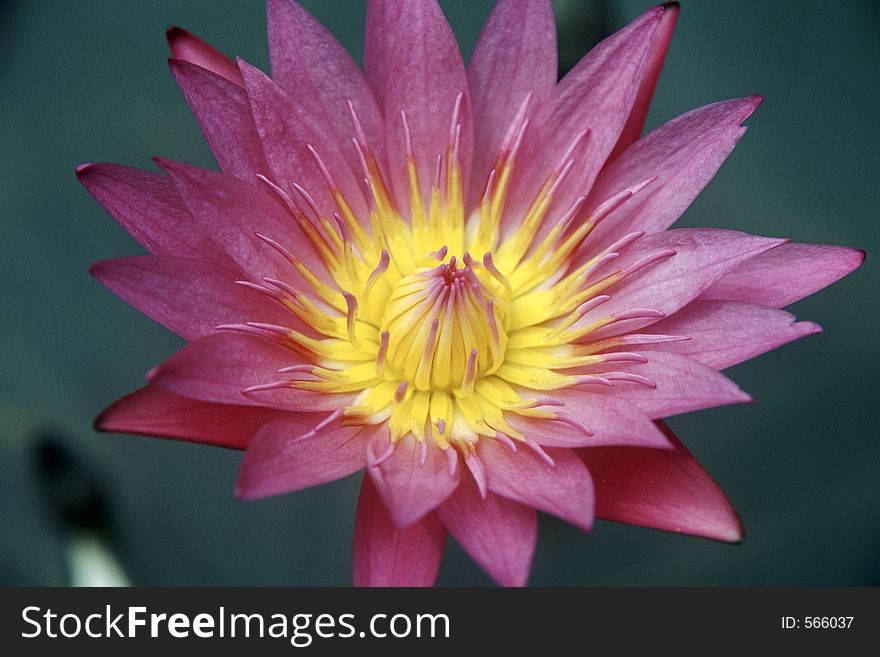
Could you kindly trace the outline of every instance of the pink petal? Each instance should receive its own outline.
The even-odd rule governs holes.
[[[558,164],[563,155],[585,130],[590,130],[585,143],[577,152],[570,174],[558,192],[553,207],[565,212],[575,199],[588,191],[618,140],[634,102],[645,61],[663,14],[663,7],[655,7],[595,47],[559,83],[555,100],[540,109],[534,121],[535,128],[529,127],[522,149],[521,161],[529,163],[527,167],[520,167],[520,178],[514,178],[510,203],[511,211],[506,213],[509,225],[519,220],[547,176]],[[549,230],[550,222],[546,222],[540,235]],[[559,216],[552,208],[548,216]]]
[[[179,27],[170,27],[166,34],[170,48],[175,58],[186,61],[208,70],[222,77],[239,86],[243,86],[243,82],[237,66],[227,57],[205,42]]]
[[[663,231],[676,221],[713,177],[747,129],[740,124],[761,104],[762,96],[754,96],[712,104],[693,110],[661,126],[635,143],[601,172],[581,214],[587,216],[606,200],[625,190],[656,177],[647,187],[601,222],[584,243],[594,250],[602,249],[623,234],[638,230],[650,233]]]
[[[660,351],[643,353],[649,359],[647,363],[615,363],[615,371],[632,374],[646,378],[657,387],[650,387],[642,383],[615,380],[613,388],[602,388],[596,394],[609,395],[623,399],[637,406],[652,419],[723,405],[748,402],[752,399],[734,383],[718,372],[688,357]],[[593,370],[589,373],[602,374]]]
[[[445,158],[450,139],[450,126],[457,97],[463,93],[460,112],[461,134],[460,159],[463,181],[468,181],[473,143],[473,128],[466,73],[456,39],[436,0],[403,3],[393,0],[370,0],[367,10],[364,63],[366,76],[374,91],[384,114],[388,142],[388,157],[398,202],[404,211],[409,208],[406,178],[406,144],[400,112],[405,111],[412,138],[412,146],[422,194],[425,200],[434,175],[437,157],[441,153]]]
[[[341,143],[347,143],[355,133],[347,102],[352,101],[370,146],[382,150],[383,133],[382,116],[374,96],[360,69],[345,49],[321,23],[293,0],[269,0],[267,8],[268,38],[272,77],[284,91],[300,103]],[[353,158],[355,152],[347,150]]]
[[[652,325],[651,331],[658,334],[690,336],[690,340],[641,346],[640,350],[661,350],[685,355],[714,369],[720,370],[744,361],[806,335],[820,332],[822,328],[811,322],[796,322],[794,316],[787,312],[754,304],[734,301],[708,301],[696,300],[671,316]]]
[[[497,441],[490,439],[481,439],[478,444],[478,453],[486,467],[489,490],[529,507],[541,510],[558,517],[586,531],[592,528],[594,513],[594,501],[593,486],[589,472],[572,449],[548,449],[547,454],[554,460],[555,468],[551,470],[546,463],[531,450],[523,446],[514,453]]]
[[[507,413],[507,421],[526,436],[541,445],[556,447],[587,447],[617,445],[624,445],[662,448],[667,446],[666,438],[646,414],[635,405],[625,400],[606,394],[597,394],[584,390],[570,388],[552,391],[553,397],[564,402],[564,406],[550,409],[574,419],[575,423],[526,417]],[[578,423],[588,428],[591,434],[578,427]]]
[[[242,87],[210,71],[183,60],[171,59],[169,63],[170,69],[190,106],[217,161],[223,171],[252,183],[256,174],[268,172],[268,167],[250,110],[247,96]]]
[[[228,333],[219,333],[198,339],[190,343],[151,373],[150,381],[171,393],[208,402],[268,407],[297,411],[335,409],[342,400],[331,395],[288,388],[284,388],[248,393],[241,392],[248,387],[289,379],[290,375],[281,374],[277,370],[304,362],[301,356],[282,346],[257,337]]]
[[[438,510],[438,515],[443,523],[474,561],[502,586],[526,586],[537,538],[537,524],[535,510],[489,492],[483,500],[478,491],[476,485],[470,477],[463,477],[459,488]]]
[[[262,234],[278,242],[319,276],[325,271],[323,260],[313,244],[299,226],[297,222],[278,200],[262,189],[225,174],[158,158],[157,163],[170,174],[194,218],[199,230],[212,237],[253,281],[258,283],[266,276],[290,281],[297,274],[286,258],[256,236]]]
[[[353,582],[355,586],[385,587],[390,586],[426,587],[434,585],[440,565],[446,540],[446,529],[434,514],[428,514],[404,530],[398,529],[393,522],[370,476],[364,476],[362,482],[355,523],[353,549]]]
[[[584,325],[601,318],[637,308],[650,308],[669,315],[691,301],[725,273],[745,261],[781,243],[785,240],[750,235],[736,231],[716,229],[675,229],[644,236],[624,251],[619,259],[614,262],[614,270],[603,272],[603,276],[623,269],[647,256],[671,250],[675,255],[662,259],[607,289],[612,299],[585,314],[579,323]],[[624,330],[631,331],[652,323],[657,318],[647,318],[641,320],[619,323],[590,334],[594,339],[618,334]]]
[[[434,509],[453,493],[459,482],[459,469],[450,477],[446,458],[440,449],[431,444],[426,445],[427,450],[425,463],[421,463],[421,447],[411,433],[398,440],[392,456],[377,466],[368,462],[367,470],[382,498],[395,525],[401,529],[408,527]],[[377,433],[375,442],[370,445],[374,457],[379,457],[388,447],[387,432]]]
[[[335,187],[341,192],[357,217],[368,217],[368,208],[363,192],[362,173],[355,174],[350,162],[356,161],[354,146],[334,133],[333,129],[322,122],[322,117],[309,111],[308,106],[299,101],[297,96],[287,95],[277,83],[257,69],[240,59],[239,64],[243,75],[252,113],[268,164],[273,178],[280,187],[292,194],[291,183],[296,183],[306,190],[324,214],[329,217],[338,210],[333,194]],[[334,180],[332,186],[323,175],[317,159],[309,147],[313,148]],[[345,149],[350,151],[350,159],[344,156]]]
[[[108,163],[82,164],[76,171],[79,180],[99,203],[108,211],[119,224],[150,252],[155,254],[188,257],[204,257],[208,254],[216,254],[219,259],[226,259],[225,252],[217,247],[210,237],[193,228],[194,220],[186,205],[180,197],[173,182],[168,176]]]
[[[467,207],[473,207],[500,150],[504,136],[520,105],[529,94],[533,94],[532,106],[539,107],[546,103],[555,89],[558,71],[557,64],[556,26],[552,7],[548,0],[502,0],[497,2],[482,31],[472,56],[468,72],[475,126],[474,144],[473,179],[470,190],[473,201]]]
[[[176,333],[189,340],[213,333],[217,324],[250,321],[281,323],[288,322],[294,317],[275,301],[235,283],[240,277],[237,273],[204,260],[163,256],[136,256],[99,262],[90,268],[92,275],[118,296],[148,316]]]
[[[596,486],[597,516],[603,519],[693,535],[729,542],[739,542],[744,534],[741,522],[729,501],[718,486],[668,428],[663,426],[670,440],[677,448],[662,450],[627,447],[608,447],[580,450],[580,454],[592,474]]]
[[[95,421],[95,430],[177,439],[236,449],[245,449],[253,435],[265,424],[286,415],[283,411],[264,408],[209,403],[172,395],[153,385],[148,385],[117,401],[101,413]]]
[[[702,299],[720,299],[744,301],[779,308],[806,297],[838,280],[861,265],[865,257],[864,251],[845,247],[810,244],[787,243],[740,265],[723,276],[702,294]]]
[[[266,425],[253,437],[245,452],[236,486],[236,496],[242,499],[254,499],[292,492],[340,479],[356,472],[365,466],[366,445],[372,434],[374,428],[362,425],[345,426],[338,419],[321,428],[316,435],[303,439],[327,418],[327,413],[295,413]]]
[[[614,150],[608,160],[613,160],[622,152],[639,139],[649,110],[650,104],[668,49],[677,20],[679,12],[679,6],[677,2],[668,2],[663,5],[663,12],[660,23],[648,54],[640,79],[635,101],[626,124],[623,129]]]

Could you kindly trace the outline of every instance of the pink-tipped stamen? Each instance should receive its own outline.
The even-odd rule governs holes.
[[[621,278],[625,278],[651,265],[664,260],[676,255],[676,251],[672,249],[666,249],[655,253],[644,256],[637,261],[620,272]]]
[[[524,442],[545,464],[548,468],[548,469],[552,471],[556,469],[556,462],[544,450],[539,444],[532,439],[526,438]]]
[[[516,453],[518,448],[513,440],[505,434],[500,432],[495,434],[495,439],[499,441],[503,445],[510,451],[513,453]]]
[[[649,378],[641,375],[628,372],[623,372],[614,371],[610,372],[603,372],[603,376],[609,380],[614,381],[622,381],[640,384],[653,389],[657,387],[657,384]]]
[[[353,103],[351,99],[347,99],[347,104],[357,140],[362,146],[366,147],[368,143],[366,135]]]
[[[466,367],[461,386],[461,393],[464,395],[468,395],[472,393],[474,388],[474,384],[476,377],[476,373],[477,349],[473,348],[470,352],[468,358]]]
[[[261,233],[257,232],[255,236],[262,241],[274,249],[288,261],[292,264],[296,264],[298,260],[294,255],[277,241]]]
[[[577,385],[597,385],[605,387],[613,387],[613,382],[604,376],[590,375],[582,375],[577,377]]]
[[[513,292],[512,285],[505,275],[498,269],[494,262],[491,252],[487,251],[484,255],[482,261],[484,266],[496,280],[497,280],[512,294]]]
[[[568,413],[562,412],[560,413],[556,413],[554,419],[569,425],[579,430],[587,436],[591,437],[595,434],[588,426],[581,421]]]
[[[245,280],[236,280],[235,284],[254,291],[270,298],[276,301],[282,302],[287,298],[277,290],[273,289]]]
[[[369,297],[369,294],[373,287],[382,275],[386,273],[389,267],[390,261],[390,257],[389,252],[384,248],[381,253],[379,261],[376,267],[368,278],[363,291],[363,296],[365,300]]]
[[[303,372],[307,372],[311,373],[315,366],[311,364],[297,364],[283,367],[278,369],[277,372],[282,374],[287,373]]]
[[[447,447],[444,451],[447,462],[447,470],[450,478],[454,477],[458,468],[458,455],[456,450],[451,447]]]
[[[426,463],[428,454],[428,449],[427,440],[418,440],[419,450],[419,459],[418,463],[420,468],[424,467]]]
[[[368,462],[371,467],[378,467],[389,460],[394,454],[397,447],[397,443],[390,440],[385,450],[378,456],[376,456],[371,447],[367,449],[367,454]]]
[[[384,376],[384,372],[387,355],[389,344],[389,332],[385,330],[380,333],[380,343],[376,358],[375,364],[377,375],[381,377]]]
[[[355,296],[347,292],[341,292],[345,300],[347,309],[346,319],[347,333],[349,340],[353,345],[357,345],[356,332],[356,326],[358,307],[358,302]]]
[[[475,455],[469,455],[465,457],[465,463],[470,471],[477,486],[480,495],[482,499],[486,499],[488,490],[486,472],[481,460]]]

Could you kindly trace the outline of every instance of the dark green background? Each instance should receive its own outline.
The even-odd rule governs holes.
[[[141,252],[79,185],[72,170],[81,161],[109,161],[150,168],[153,154],[213,167],[210,155],[165,65],[164,28],[177,23],[263,68],[267,66],[263,4],[230,0],[123,2],[43,1],[0,4],[0,154],[0,218],[2,222],[0,390],[0,584],[64,584],[63,539],[51,510],[76,497],[84,481],[104,494],[106,523],[130,580],[139,585],[346,585],[350,580],[350,542],[359,476],[296,494],[253,503],[238,503],[231,493],[241,455],[235,452],[144,438],[95,434],[90,421],[107,403],[141,385],[145,371],[180,347],[180,340],[116,299],[88,276],[87,267],[96,260]],[[711,101],[755,93],[768,97],[749,122],[751,129],[722,170],[681,221],[681,225],[725,227],[805,241],[845,244],[867,249],[868,261],[856,274],[792,308],[799,317],[821,323],[826,331],[728,371],[758,402],[752,405],[712,410],[674,419],[672,425],[727,492],[743,518],[748,537],[739,547],[600,521],[589,536],[552,519],[542,518],[531,583],[542,585],[880,585],[880,444],[878,440],[877,278],[880,121],[880,13],[871,1],[686,1],[655,100],[649,126]],[[598,2],[556,1],[563,51],[568,59],[584,51],[598,35],[622,26],[650,5],[636,0]],[[354,53],[362,48],[362,2],[306,2]],[[490,1],[443,2],[467,57],[491,5]],[[80,476],[47,490],[38,466],[47,431]],[[451,540],[438,583],[448,585],[490,582]]]

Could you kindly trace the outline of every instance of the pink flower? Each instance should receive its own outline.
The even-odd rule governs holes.
[[[237,64],[182,29],[170,30],[171,68],[213,151],[223,173],[158,158],[161,175],[110,164],[83,164],[77,175],[94,196],[151,254],[95,264],[92,274],[123,299],[190,342],[148,375],[148,385],[112,405],[96,421],[98,429],[175,438],[245,450],[236,493],[246,499],[287,493],[365,470],[355,525],[354,581],[363,585],[432,585],[449,532],[500,585],[523,585],[527,579],[536,539],[536,509],[588,530],[596,517],[734,542],[742,537],[741,523],[726,497],[660,418],[750,398],[718,371],[820,329],[779,309],[839,279],[862,263],[863,252],[714,229],[669,229],[729,155],[761,97],[722,101],[691,111],[640,138],[650,100],[679,10],[674,4],[652,9],[598,46],[557,84],[554,19],[548,1],[501,0],[488,20],[467,71],[449,26],[434,1],[371,0],[368,7],[364,73],[327,31],[292,0],[268,0],[271,78],[240,59]]]

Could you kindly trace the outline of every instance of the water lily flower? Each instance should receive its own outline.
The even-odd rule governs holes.
[[[659,5],[598,45],[558,82],[554,17],[548,0],[499,0],[485,25],[467,69],[448,23],[434,0],[372,0],[368,3],[363,71],[324,27],[292,0],[268,0],[268,36],[272,78],[240,59],[233,61],[185,30],[170,29],[171,69],[219,164],[220,172],[158,158],[159,174],[106,163],[78,167],[81,183],[150,254],[96,263],[92,274],[121,298],[189,342],[148,374],[148,385],[113,404],[95,422],[101,430],[161,436],[245,450],[235,494],[247,500],[296,491],[364,471],[354,531],[353,576],[358,585],[430,585],[435,581],[448,532],[493,579],[504,586],[526,584],[536,541],[536,509],[590,531],[595,517],[733,542],[742,537],[740,520],[724,495],[661,418],[750,399],[719,370],[821,329],[780,309],[851,272],[864,254],[844,247],[801,244],[724,229],[669,229],[720,167],[746,129],[741,125],[762,100],[755,95],[696,108],[641,137],[648,106],[678,15],[677,4]]]

